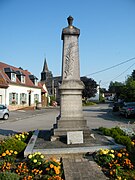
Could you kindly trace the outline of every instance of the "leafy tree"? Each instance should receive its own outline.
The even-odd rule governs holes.
[[[115,93],[115,98],[116,100],[120,98],[121,99],[123,99],[123,96],[121,96],[124,90],[123,90],[125,86],[124,83],[118,82],[117,81],[113,82],[111,80],[108,91],[111,93]]]
[[[132,76],[133,75],[129,76],[125,82],[126,85],[125,86],[122,93],[121,92],[121,96],[123,96],[125,101],[130,102],[131,101],[135,101],[135,79],[134,81]]]
[[[82,93],[82,96],[86,101],[88,97],[89,98],[94,97],[97,92],[97,84],[93,79],[85,77],[81,77],[81,81],[84,83],[85,87],[85,88]]]
[[[124,85],[123,83],[115,81],[116,82],[112,82],[111,80],[109,87],[108,91],[109,89],[109,92],[114,93],[116,93],[120,91],[121,87],[125,86]]]
[[[135,101],[135,70],[134,70],[131,75],[132,76],[128,76],[126,81],[124,82],[126,83],[116,82],[110,82],[109,89],[110,92],[116,93],[116,99],[120,99],[118,98],[125,100],[123,101],[130,102]]]

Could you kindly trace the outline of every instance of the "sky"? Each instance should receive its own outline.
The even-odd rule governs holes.
[[[135,0],[70,0],[66,1],[60,0],[0,0],[0,61],[16,67],[21,67],[28,70],[33,74],[40,79],[41,77],[41,72],[43,68],[44,60],[46,58],[49,70],[53,72],[53,76],[61,75],[62,63],[62,50],[63,42],[61,39],[61,33],[63,28],[67,27],[67,18],[70,14],[74,18],[73,25],[80,29],[79,44],[80,66],[80,75],[83,76],[94,79],[103,88],[108,88],[111,81],[125,82],[126,78],[130,75],[135,68]]]

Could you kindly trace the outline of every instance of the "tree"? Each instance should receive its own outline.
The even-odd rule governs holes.
[[[135,71],[132,71],[134,72],[130,75],[132,76],[128,76],[126,81],[124,82],[126,83],[114,82],[110,82],[109,89],[109,91],[115,93],[116,100],[119,99],[121,99],[125,101],[126,102],[130,102],[135,101]]]
[[[124,100],[128,102],[130,102],[135,101],[135,79],[134,81],[132,76],[133,75],[129,76],[125,82],[125,86],[122,93],[121,92],[121,96],[123,96]]]
[[[116,93],[119,92],[119,89],[124,86],[124,83],[118,82],[117,81],[113,82],[111,80],[108,91],[112,93]]]
[[[134,69],[131,75],[131,76],[135,82],[135,71]]]
[[[125,83],[117,82],[118,81],[112,82],[111,80],[108,91],[111,93],[115,93],[115,100],[122,99],[123,99],[123,96],[121,96],[124,90],[123,89],[125,85],[123,84]]]
[[[84,83],[85,87],[85,88],[82,93],[82,96],[86,101],[88,97],[89,98],[94,97],[97,92],[97,84],[93,79],[85,77],[81,77],[81,81]]]

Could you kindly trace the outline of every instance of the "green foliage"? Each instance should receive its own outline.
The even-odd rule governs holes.
[[[54,96],[50,96],[50,105],[54,104],[52,103],[56,101],[56,97]]]
[[[109,89],[110,92],[115,93],[116,93],[116,100],[119,99],[124,99],[125,102],[131,102],[135,101],[135,71],[133,71],[133,72],[130,77],[129,75],[127,79],[125,82],[126,83],[116,82],[110,82]]]
[[[103,97],[101,93],[100,92],[99,98],[99,102],[103,102],[101,103],[105,102],[105,98]]]
[[[18,174],[9,172],[1,172],[0,175],[0,180],[19,180],[20,178],[20,176]]]
[[[118,127],[112,128],[109,129],[109,128],[100,127],[99,129],[104,135],[113,137],[117,143],[121,144],[126,146],[129,151],[131,148],[131,141],[130,137],[125,134],[125,132]]]
[[[17,139],[13,137],[10,137],[6,139],[2,142],[1,141],[0,148],[0,154],[1,154],[7,150],[11,150],[16,151],[19,153],[20,153],[25,149],[26,145],[26,143]]]
[[[111,130],[107,128],[101,127],[100,126],[98,130],[102,132],[103,134],[107,136],[111,136]]]
[[[88,101],[83,101],[82,105],[85,106],[97,105],[96,104],[96,103]]]
[[[129,136],[121,136],[119,135],[115,137],[115,141],[120,144],[125,145],[127,148],[127,150],[131,150],[131,140]]]
[[[85,87],[83,91],[82,92],[82,97],[88,99],[86,98],[94,97],[97,91],[97,84],[93,79],[85,77],[81,77],[81,81],[84,83]]]

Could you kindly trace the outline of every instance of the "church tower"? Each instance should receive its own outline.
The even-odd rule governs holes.
[[[45,57],[42,73],[41,71],[41,81],[47,81],[49,79],[53,78],[52,72],[50,71],[49,71],[46,59]]]

